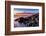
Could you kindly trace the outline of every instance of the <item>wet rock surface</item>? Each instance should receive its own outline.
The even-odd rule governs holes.
[[[35,15],[27,17],[26,18],[22,17],[19,18],[14,20],[15,22],[14,23],[14,27],[34,27],[39,26],[39,14],[35,14]]]

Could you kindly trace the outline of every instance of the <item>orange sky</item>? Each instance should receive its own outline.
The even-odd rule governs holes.
[[[23,13],[25,14],[21,13],[17,13],[14,15],[19,16],[28,16],[33,14],[31,14],[25,13],[27,14]]]

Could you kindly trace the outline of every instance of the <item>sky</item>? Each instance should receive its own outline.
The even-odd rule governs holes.
[[[38,13],[39,11],[39,9],[28,9],[20,8],[16,8],[14,9],[15,13]]]

